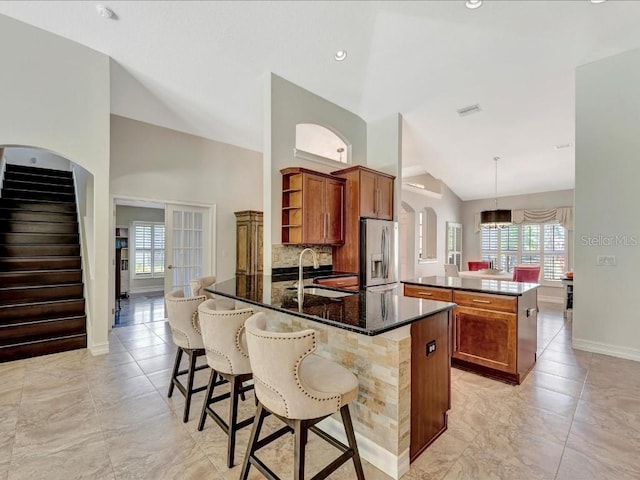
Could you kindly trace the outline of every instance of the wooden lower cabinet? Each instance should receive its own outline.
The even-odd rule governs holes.
[[[320,278],[314,279],[314,283],[322,285],[339,289],[352,290],[359,290],[359,277],[356,275],[352,276],[346,276],[326,278]]]
[[[451,289],[438,288],[434,287],[425,287],[406,284],[404,286],[404,295],[407,296],[432,300],[452,302],[453,300],[453,293]]]
[[[455,359],[464,360],[482,366],[513,374],[516,372],[517,315],[508,313],[465,307],[456,307],[455,312],[455,334],[453,355]]]
[[[454,290],[453,301],[458,304],[454,312],[454,335],[452,359],[452,365],[493,378],[519,385],[535,364],[537,356],[537,290],[533,289],[518,296],[500,295],[458,291]]]
[[[409,284],[404,285],[404,295],[425,299],[454,302],[458,306],[454,309],[451,331],[451,361],[452,365],[469,371],[519,385],[535,364],[537,356],[537,289],[532,289],[521,295],[501,295]]]
[[[450,311],[446,311],[411,324],[411,423],[410,446],[410,462],[418,456],[441,434],[447,429],[447,411],[451,408],[450,395],[451,388],[450,365],[451,352],[450,347]],[[428,353],[429,345],[435,345],[435,351]]]

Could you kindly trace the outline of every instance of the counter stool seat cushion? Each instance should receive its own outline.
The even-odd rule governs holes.
[[[313,354],[307,357],[301,362],[299,372],[300,382],[310,391],[314,391],[321,392],[327,395],[340,395],[339,404],[345,405],[354,401],[357,397],[359,385],[357,377],[348,370],[335,362]],[[309,418],[314,418],[318,416],[316,411],[311,411],[304,417]]]

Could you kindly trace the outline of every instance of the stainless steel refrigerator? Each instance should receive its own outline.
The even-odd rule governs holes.
[[[361,288],[394,283],[397,281],[398,235],[398,227],[397,222],[366,218],[360,220],[360,280]]]

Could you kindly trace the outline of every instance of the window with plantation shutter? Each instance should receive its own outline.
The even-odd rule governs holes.
[[[541,278],[543,282],[551,283],[560,281],[567,269],[567,260],[566,229],[559,224],[525,224],[521,225],[511,225],[502,229],[481,229],[481,241],[482,261],[493,261],[495,268],[509,272],[517,265],[540,265],[542,273]]]
[[[165,250],[165,229],[164,224],[160,223],[142,222],[134,222],[133,245],[134,252],[133,256],[134,260],[134,276],[138,278],[155,278],[164,276]]]
[[[560,280],[564,277],[564,273],[567,269],[565,260],[566,240],[566,232],[564,228],[559,225],[552,224],[550,225],[544,225],[544,233],[543,237],[544,249],[544,261],[543,268],[544,278],[550,280]]]

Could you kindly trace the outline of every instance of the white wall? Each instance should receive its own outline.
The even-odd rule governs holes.
[[[481,259],[480,233],[475,233],[475,214],[485,210],[493,210],[495,206],[495,198],[483,199],[463,202],[463,215],[462,219],[463,229],[463,250],[462,255],[463,267],[466,271],[467,262]],[[498,198],[498,209],[538,209],[573,206],[574,202],[574,190],[555,191],[513,196],[502,197]],[[562,286],[560,283],[557,287],[540,287],[537,294],[542,297],[553,298],[557,301],[561,301],[564,294]],[[569,230],[567,242],[569,248],[568,271],[573,264],[573,252],[574,232]]]
[[[640,262],[640,215],[638,211],[638,180],[640,176],[640,50],[635,50],[579,67],[576,72],[576,175],[575,244],[573,342],[577,348],[640,360],[640,326],[638,310],[635,300],[640,289],[640,277],[638,273]],[[596,266],[597,255],[612,255],[616,257],[616,266]]]
[[[0,103],[2,110],[0,117],[0,146],[26,146],[43,148],[82,166],[97,179],[93,187],[92,218],[96,219],[93,238],[87,249],[95,267],[86,283],[88,345],[92,352],[99,353],[107,350],[110,324],[109,280],[110,274],[109,256],[103,253],[109,251],[109,234],[110,204],[107,178],[109,174],[109,110],[110,106],[109,71],[109,60],[107,56],[63,38],[0,15],[0,56],[4,73],[0,78]]]
[[[280,170],[287,167],[298,166],[326,173],[348,167],[336,161],[335,166],[321,164],[294,157],[295,137],[295,126],[299,123],[315,123],[326,127],[340,134],[351,146],[352,163],[365,165],[367,156],[367,125],[360,117],[272,73],[266,80],[267,86],[265,93],[268,97],[267,105],[268,116],[265,120],[265,136],[269,137],[269,143],[265,145],[264,166],[264,175],[270,182],[270,188],[265,190],[265,210],[264,214],[265,230],[265,269],[270,270],[271,262],[271,244],[281,244],[281,223],[282,179]]]
[[[165,217],[165,209],[126,206],[122,205],[116,205],[116,227],[120,226],[128,228],[130,267],[126,274],[132,275],[133,271],[133,243],[132,239],[133,233],[133,221],[142,221],[160,223],[164,223]],[[129,293],[134,293],[164,290],[164,277],[138,279],[131,277]]]
[[[262,155],[257,152],[114,115],[111,121],[111,169],[110,176],[111,194],[116,197],[126,197],[187,204],[216,205],[217,231],[215,258],[216,271],[212,273],[223,279],[230,278],[235,275],[235,211],[248,210],[262,210]]]
[[[7,148],[4,153],[8,163],[18,165],[28,166],[68,171],[71,169],[70,161],[66,159],[46,150],[36,148],[18,147]]]
[[[373,121],[367,123],[367,150],[366,165],[371,168],[390,174],[396,177],[394,181],[394,218],[398,221],[401,195],[402,147],[402,130],[403,120],[401,114],[392,114],[392,115]]]
[[[423,276],[444,275],[444,263],[446,263],[446,222],[453,222],[462,223],[463,203],[456,194],[443,184],[442,197],[438,198],[402,189],[402,202],[409,205],[415,213],[412,217],[414,224],[413,232],[418,232],[418,212],[428,207],[433,208],[437,215],[437,262],[417,263],[417,233],[415,237],[414,251],[407,255],[409,265],[413,264],[413,275],[409,267],[407,274],[407,279]],[[467,234],[463,228],[463,237]]]

